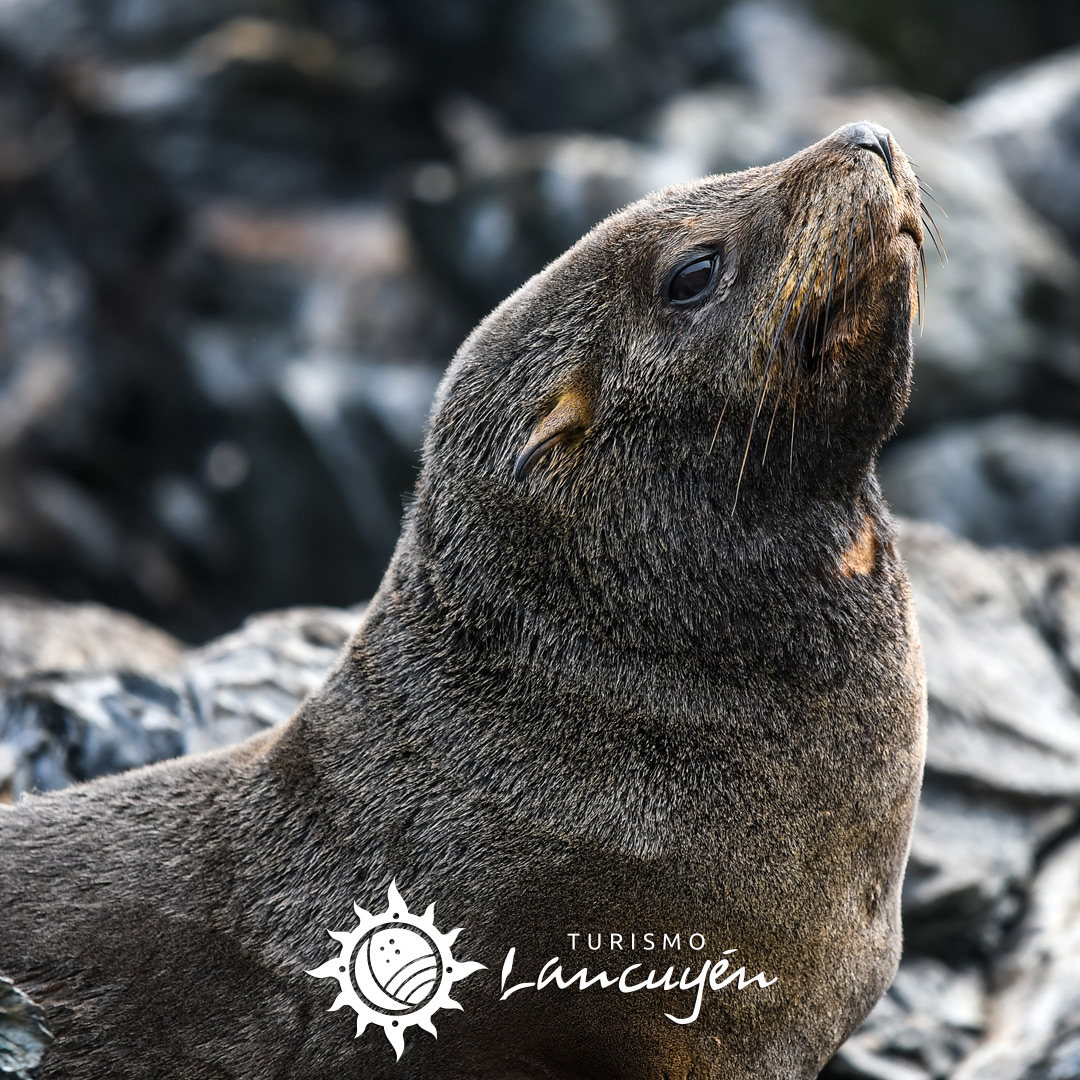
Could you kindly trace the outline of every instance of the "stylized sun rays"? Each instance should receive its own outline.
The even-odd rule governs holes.
[[[341,990],[328,1011],[335,1011],[347,1005],[357,1013],[356,1037],[360,1036],[369,1024],[381,1024],[399,1059],[404,1049],[404,1029],[417,1025],[437,1037],[432,1017],[440,1009],[461,1009],[461,1005],[449,996],[452,984],[485,967],[476,961],[456,961],[450,951],[461,927],[442,934],[434,925],[434,904],[430,904],[422,916],[411,914],[393,881],[387,890],[387,909],[376,916],[353,904],[359,923],[352,931],[326,931],[342,948],[337,956],[305,974],[320,978],[335,978]]]

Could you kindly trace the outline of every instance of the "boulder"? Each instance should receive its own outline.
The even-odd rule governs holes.
[[[1080,46],[1037,61],[992,83],[963,104],[962,113],[974,136],[990,145],[1010,179],[1030,204],[1061,231],[1076,252],[1080,253]]]
[[[16,798],[24,792],[57,789],[76,782],[190,753],[223,746],[283,722],[318,684],[363,616],[363,609],[304,608],[253,616],[238,630],[197,649],[183,651],[162,634],[146,627],[145,642],[125,647],[136,627],[130,617],[71,605],[47,604],[36,614],[28,601],[19,617],[31,632],[37,624],[47,625],[49,632],[23,638],[21,651],[8,659],[7,670],[18,673],[4,685],[0,702],[0,800]],[[80,634],[117,634],[99,645],[88,640],[77,646]],[[15,623],[0,616],[0,633]]]
[[[1012,545],[1035,549],[1080,542],[1080,429],[1059,421],[1047,421],[1010,413],[979,421],[957,421],[940,425],[926,433],[890,446],[883,455],[879,473],[886,497],[896,513],[942,524],[953,532],[985,545]]]

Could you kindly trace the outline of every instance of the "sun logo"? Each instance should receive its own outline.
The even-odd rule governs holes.
[[[416,1024],[437,1037],[432,1017],[437,1010],[463,1008],[448,995],[452,984],[485,967],[476,961],[455,961],[450,950],[460,931],[460,927],[443,934],[434,925],[434,903],[420,917],[410,913],[393,881],[387,890],[387,908],[381,915],[372,915],[354,903],[353,907],[360,923],[351,931],[327,931],[342,947],[339,956],[305,973],[318,978],[336,978],[342,989],[329,1011],[348,1005],[357,1013],[357,1038],[371,1022],[382,1026],[399,1059],[403,1050],[405,1029]]]

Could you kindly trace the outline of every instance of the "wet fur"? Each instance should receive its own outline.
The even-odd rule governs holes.
[[[364,624],[324,686],[283,728],[224,752],[183,759],[24,802],[0,815],[0,969],[44,1004],[57,1040],[43,1075],[71,1080],[130,1077],[599,1078],[811,1078],[889,985],[901,950],[899,893],[922,767],[925,715],[922,669],[906,579],[872,467],[907,398],[917,253],[918,188],[899,150],[897,191],[876,156],[849,148],[839,134],[778,165],[662,191],[610,218],[495,310],[462,346],[438,393],[419,483],[393,560]],[[392,877],[415,910],[436,901],[436,925],[464,927],[454,954],[489,966],[454,987],[465,1011],[437,1013],[438,1040],[412,1028],[399,1063],[378,1027],[355,1039],[352,1012],[327,1012],[337,987],[303,973],[334,955],[325,931],[353,926],[352,901],[379,912]],[[707,994],[699,1021],[679,1027],[663,1017],[671,995],[546,990],[498,1001],[498,971],[511,945],[524,978],[554,954],[611,971],[648,957],[566,952],[568,931],[702,931],[711,957],[733,946],[748,966],[779,978],[769,990]],[[675,311],[663,303],[664,276],[690,252],[725,245],[720,284],[704,305]],[[513,464],[534,431],[568,393],[588,398],[589,424],[515,481]],[[847,282],[846,312],[820,329],[819,366],[808,365],[798,338]],[[873,558],[844,559],[870,532]]]

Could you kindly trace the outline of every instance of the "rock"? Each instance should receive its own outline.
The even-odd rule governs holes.
[[[1072,837],[1048,856],[1032,887],[1028,909],[1020,926],[1016,945],[996,966],[996,985],[989,1002],[987,1030],[982,1044],[956,1069],[952,1080],[1066,1080],[1077,1075],[1080,1064],[1080,838]]]
[[[719,17],[716,31],[728,56],[732,71],[747,88],[764,99],[779,103],[848,91],[879,80],[880,70],[874,59],[849,38],[837,33],[811,16],[807,8],[780,0],[742,0]]]
[[[151,631],[142,657],[156,648],[165,662],[155,672],[136,672],[108,648],[118,648],[129,629],[121,615],[115,618],[120,633],[115,646],[104,646],[94,657],[112,656],[115,670],[88,670],[85,655],[67,645],[56,631],[36,655],[44,667],[31,673],[34,657],[27,655],[21,678],[8,682],[0,699],[0,799],[12,799],[27,791],[48,790],[188,753],[226,745],[284,721],[310,691],[317,686],[362,617],[363,609],[307,608],[252,617],[238,631],[182,655],[164,648]],[[101,629],[102,617],[90,618],[78,610],[69,612],[65,630],[79,624],[87,630]],[[72,665],[68,671],[55,667],[56,660],[66,657]],[[44,622],[53,613],[51,604],[39,617]]]
[[[90,603],[71,604],[0,595],[0,686],[33,676],[55,672],[70,674],[121,669],[134,674],[149,675],[172,667],[179,661],[184,647],[175,639],[133,616]]]
[[[224,746],[282,722],[292,714],[300,702],[318,686],[363,617],[364,606],[354,609],[304,608],[253,616],[238,630],[187,654],[178,667],[192,705],[190,721],[184,730],[184,753]]]
[[[1038,557],[976,548],[933,526],[908,524],[902,535],[902,549],[909,568],[927,670],[931,731],[927,768],[930,773],[970,785],[1024,798],[1080,800],[1080,707],[1057,653],[1042,631],[1016,566],[1029,562],[1044,568]]]
[[[33,1080],[52,1040],[52,1035],[45,1026],[43,1010],[16,987],[12,981],[0,975],[0,1074],[11,1080]]]
[[[871,51],[891,80],[912,91],[951,101],[963,100],[990,74],[1014,68],[1065,44],[1080,40],[1080,28],[1074,0],[1041,0],[1036,4],[995,4],[992,16],[984,0],[952,0],[948,3],[930,6],[918,3],[888,5],[838,4],[833,0],[810,0],[810,9]]]
[[[1003,414],[984,421],[942,424],[926,434],[897,444],[884,453],[879,473],[885,495],[896,513],[937,522],[982,545],[1007,544],[1036,549],[1080,542],[1080,430],[1059,422],[1040,421],[1019,415]]]
[[[482,315],[610,212],[658,187],[689,177],[681,163],[626,139],[593,135],[515,137],[505,132],[494,115],[472,102],[458,100],[442,110],[442,124],[457,153],[455,167],[446,167],[444,185],[430,189],[430,167],[415,174],[408,219],[425,259],[451,288],[466,298],[474,315]]]
[[[189,369],[199,390],[229,418],[235,442],[247,455],[251,467],[231,492],[233,530],[246,549],[273,555],[276,565],[260,567],[257,579],[263,589],[276,578],[275,603],[306,594],[345,602],[373,591],[396,541],[403,491],[410,486],[431,400],[444,363],[465,331],[420,265],[400,215],[379,204],[269,211],[250,204],[217,204],[205,207],[197,217],[185,288],[199,298],[199,308],[231,312],[228,322],[191,313],[184,345]],[[287,423],[304,456],[283,453],[280,428]],[[323,557],[315,562],[305,555],[310,536],[322,535]],[[269,530],[281,538],[273,554],[257,539]],[[308,491],[315,473],[331,488],[313,497]],[[254,596],[247,597],[247,611],[258,605]],[[283,502],[292,503],[288,515],[280,513]]]
[[[1080,252],[1080,48],[1074,48],[1036,62],[990,85],[964,104],[963,113],[974,134],[992,146],[1006,172],[1028,202],[1065,235],[1075,251]]]
[[[918,810],[903,892],[906,948],[911,952],[961,962],[973,955],[990,956],[997,952],[1021,911],[1025,892],[1035,870],[1038,853],[1077,819],[1077,808],[1070,803],[1018,798],[988,791],[972,791],[956,781],[943,780],[931,774],[927,776]]]
[[[934,959],[905,958],[886,996],[880,1000],[857,1033],[846,1042],[821,1076],[833,1080],[943,1080],[976,1047],[985,1026],[985,992],[983,974],[974,968],[954,969]]]
[[[1065,664],[1073,609],[1060,583],[1065,572],[1080,575],[1080,552],[1070,550],[1044,556],[978,549],[936,526],[905,522],[900,544],[908,565],[927,671],[929,706],[929,737],[924,795],[918,811],[904,893],[905,928],[908,948],[954,961],[970,954],[993,955],[1017,918],[1040,852],[1077,818],[1080,805],[1080,702]],[[1052,617],[1062,629],[1049,633]]]

